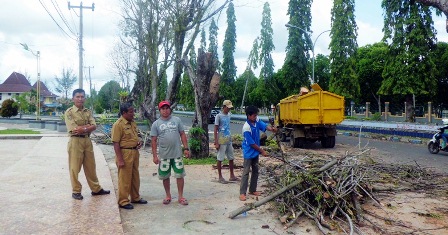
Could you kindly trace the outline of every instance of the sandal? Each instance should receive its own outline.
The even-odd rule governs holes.
[[[186,198],[181,198],[178,200],[179,204],[184,205],[188,205],[188,202]]]
[[[238,181],[241,180],[237,177],[232,177],[234,178],[230,178],[229,181],[236,182],[234,181]]]
[[[227,184],[228,182],[223,178],[219,178],[218,182],[222,184]]]
[[[241,194],[239,197],[240,201],[246,201],[246,195],[245,194]]]
[[[168,197],[164,199],[163,200],[163,204],[166,205],[170,204],[171,200],[171,199],[172,198]]]
[[[262,193],[260,191],[256,191],[254,192],[249,192],[250,195],[256,196],[260,196]]]

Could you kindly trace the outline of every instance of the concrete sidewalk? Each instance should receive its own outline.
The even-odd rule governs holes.
[[[43,131],[43,134],[35,135],[1,135],[0,142],[0,189],[0,234],[123,234],[120,215],[116,200],[115,192],[109,169],[100,148],[94,144],[95,157],[98,177],[102,187],[111,191],[111,195],[97,196],[93,197],[84,176],[82,170],[79,177],[83,187],[82,193],[85,199],[80,201],[72,199],[68,167],[67,143],[68,139],[67,134],[54,131]],[[5,129],[5,124],[0,125]],[[11,124],[7,124],[9,129]]]

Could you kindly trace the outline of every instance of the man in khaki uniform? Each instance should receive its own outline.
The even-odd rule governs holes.
[[[112,131],[112,140],[116,157],[116,162],[118,169],[118,203],[120,208],[128,209],[132,209],[135,207],[130,203],[143,204],[147,204],[147,201],[141,198],[139,192],[140,183],[139,170],[139,150],[143,143],[139,140],[137,126],[134,120],[134,107],[129,103],[123,103],[120,107],[120,111],[121,117],[113,124]],[[130,195],[131,200],[128,199]]]
[[[104,190],[100,185],[96,173],[96,167],[92,143],[89,137],[91,132],[93,132],[96,128],[96,123],[90,110],[84,108],[85,96],[85,91],[82,89],[75,89],[73,92],[72,98],[74,105],[66,110],[65,115],[65,121],[70,138],[68,144],[69,166],[70,176],[72,188],[72,197],[75,199],[80,200],[84,199],[81,193],[82,189],[82,186],[78,179],[78,176],[82,166],[83,167],[85,175],[93,196],[109,194],[110,190]]]

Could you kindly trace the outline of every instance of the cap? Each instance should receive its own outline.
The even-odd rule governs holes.
[[[223,106],[225,106],[229,108],[233,108],[232,102],[229,100],[224,100],[223,102]]]
[[[159,110],[160,109],[165,105],[168,105],[170,107],[171,106],[169,102],[167,101],[161,101],[158,106]]]

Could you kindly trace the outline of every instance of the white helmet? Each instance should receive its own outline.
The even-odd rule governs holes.
[[[443,119],[442,120],[443,125],[448,125],[448,118],[445,118]]]

